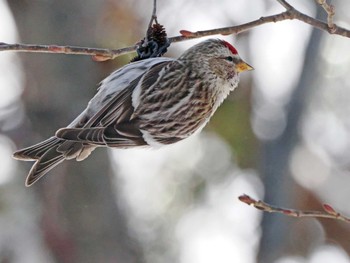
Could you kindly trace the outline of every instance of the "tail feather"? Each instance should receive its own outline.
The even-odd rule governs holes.
[[[39,159],[49,148],[53,147],[61,142],[63,142],[63,140],[59,140],[58,138],[53,136],[48,139],[44,141],[29,147],[20,150],[13,153],[13,158],[17,159],[18,160],[28,161],[35,160]]]
[[[27,148],[18,151],[13,154],[14,158],[17,159],[27,161],[33,160],[36,161],[32,167],[27,177],[26,182],[26,186],[30,186],[37,181],[48,172],[56,166],[65,160],[75,158],[80,161],[84,159],[94,150],[95,146],[87,145],[82,144],[84,143],[78,142],[67,141],[56,137],[52,137],[42,142]]]
[[[32,167],[26,179],[25,185],[28,187],[35,183],[37,181],[53,168],[65,160],[65,158],[62,153],[57,152],[57,149],[58,145],[55,145],[55,146],[49,149],[42,155],[40,159],[38,159]]]

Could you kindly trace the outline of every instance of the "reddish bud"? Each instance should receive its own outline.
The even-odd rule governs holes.
[[[97,62],[101,62],[106,61],[111,59],[111,58],[110,56],[98,55],[94,55],[93,54],[92,59]]]
[[[281,212],[286,215],[291,215],[295,213],[294,211],[286,209],[285,209]]]
[[[328,213],[334,215],[338,214],[337,213],[332,206],[331,206],[327,204],[323,204],[323,209]]]
[[[242,195],[237,198],[242,202],[246,203],[246,204],[250,205],[257,202],[255,201],[257,200],[252,199],[250,196],[246,195]]]
[[[180,30],[180,34],[185,37],[191,37],[195,34],[193,32],[186,30]]]

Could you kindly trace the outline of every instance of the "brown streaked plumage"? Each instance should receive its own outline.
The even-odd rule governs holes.
[[[96,95],[89,103],[86,109],[66,128],[59,129],[54,136],[45,141],[18,151],[14,153],[14,159],[35,161],[26,181],[26,186],[30,186],[58,164],[67,159],[85,160],[96,147],[105,146],[109,147],[124,148],[146,146],[158,147],[163,145],[175,143],[188,137],[202,129],[219,106],[231,91],[238,86],[240,72],[253,69],[241,60],[235,48],[226,41],[212,39],[200,43],[192,47],[177,59],[165,58],[153,58],[131,63],[114,72],[103,81]]]

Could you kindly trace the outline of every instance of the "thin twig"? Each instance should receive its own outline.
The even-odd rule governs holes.
[[[153,22],[154,22],[158,23],[157,18],[157,13],[156,15],[157,9],[157,0],[154,0],[153,3],[153,9],[151,17],[147,30],[145,37],[145,40],[144,45],[147,46],[148,42],[148,38],[149,34],[152,29]]]
[[[260,210],[265,212],[274,213],[279,213],[287,216],[294,217],[298,217],[323,218],[334,219],[350,223],[350,218],[343,215],[338,212],[331,206],[327,204],[323,204],[324,211],[304,211],[293,209],[282,208],[271,205],[264,202],[260,200],[256,200],[247,195],[243,195],[239,197],[239,200]]]
[[[317,4],[318,4],[324,9],[327,14],[327,23],[330,30],[334,30],[335,26],[334,22],[333,21],[335,13],[335,7],[332,5],[327,3],[326,0],[315,0]]]
[[[284,0],[276,0],[288,10],[274,15],[268,16],[243,24],[236,26],[227,27],[208,30],[193,32],[185,30],[180,31],[181,35],[169,38],[169,42],[178,42],[208,36],[221,34],[222,35],[238,34],[258,26],[269,23],[295,19],[327,32],[345,37],[350,38],[350,30],[341,27],[334,24],[332,28],[329,27],[329,24],[304,14],[294,8]],[[92,48],[68,46],[48,45],[9,44],[0,43],[0,51],[11,51],[26,52],[49,53],[74,54],[79,55],[92,55],[95,60],[101,61],[115,58],[115,57],[135,51],[137,47],[136,45],[118,49],[108,49]],[[156,9],[154,5],[154,13]]]
[[[153,9],[152,14],[148,27],[148,29],[151,28],[154,21],[157,23],[158,23],[157,18],[157,0],[154,0],[153,3]]]

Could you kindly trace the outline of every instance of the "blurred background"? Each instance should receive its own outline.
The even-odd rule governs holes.
[[[322,211],[321,203],[329,203],[340,211],[350,216],[350,102],[350,39],[321,32],[296,20],[260,26],[237,36],[215,36],[233,43],[247,62],[256,70],[242,74],[240,85],[223,104],[202,133],[181,143],[158,150],[115,150],[98,149],[83,164],[72,161],[64,162],[31,188],[26,188],[23,183],[32,164],[15,161],[11,157],[13,151],[31,145],[49,137],[58,129],[65,126],[81,112],[95,92],[99,82],[115,69],[127,63],[132,55],[101,63],[84,56],[0,52],[0,262],[92,262],[155,263],[170,262],[189,263],[230,262],[297,263],[350,262],[350,225],[332,220],[298,219],[272,214],[264,214],[238,201],[238,195],[247,194],[279,206]],[[152,9],[152,0],[74,0],[0,0],[0,42],[50,44],[111,48],[130,46],[144,37]],[[178,35],[181,29],[193,31],[236,25],[284,10],[273,0],[238,0],[234,1],[194,0],[158,1],[158,19],[166,28],[169,36]],[[336,10],[335,22],[350,29],[350,2],[346,0],[333,0]],[[293,0],[289,2],[307,14],[325,20],[324,11],[311,0]],[[203,39],[172,44],[166,56],[176,57],[189,47]]]

